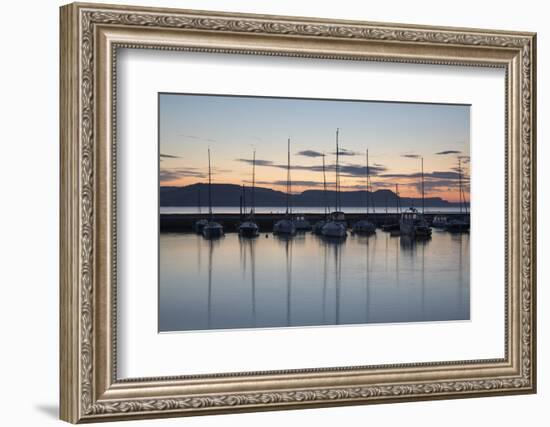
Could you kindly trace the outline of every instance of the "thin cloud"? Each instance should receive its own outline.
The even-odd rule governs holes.
[[[160,153],[160,158],[182,158],[179,156],[167,154]]]
[[[418,159],[422,157],[418,154],[402,154],[401,157],[414,159]]]
[[[161,169],[159,175],[160,181],[163,182],[174,181],[179,179],[188,177],[195,178],[206,178],[206,174],[203,172],[194,168],[178,168],[176,169]]]
[[[266,160],[256,159],[254,163],[258,166],[270,166],[279,167],[270,160]],[[234,160],[236,161],[246,163],[252,165],[253,163],[253,159],[248,159],[238,158]]]
[[[364,177],[366,174],[366,166],[353,164],[344,164],[338,166],[341,174],[346,177]],[[315,172],[323,172],[323,168],[322,165],[291,165],[291,170],[299,170]],[[261,166],[275,167],[281,169],[287,169],[287,164],[278,164],[268,160],[262,160],[256,159],[256,165]],[[376,166],[369,166],[369,173],[372,175],[377,175],[387,170],[386,166],[380,165]],[[325,166],[325,172],[334,172],[336,168],[335,164],[330,164]],[[252,164],[252,159],[234,159],[237,161]]]
[[[303,180],[292,180],[292,186],[304,187],[311,187],[318,188],[323,187],[324,184],[322,182]],[[256,184],[263,185],[285,186],[287,184],[286,180],[276,180],[274,181],[257,181]],[[244,182],[250,183],[250,181],[246,181]],[[327,187],[329,184],[327,181]]]
[[[424,178],[427,179],[433,178],[434,179],[439,179],[458,180],[459,176],[458,172],[454,171],[434,171],[430,172],[424,173]],[[419,171],[415,173],[406,174],[400,173],[388,174],[384,174],[378,175],[382,178],[420,178],[423,176]],[[463,173],[462,179],[467,179]]]
[[[307,157],[322,157],[325,155],[322,153],[317,151],[311,150],[302,150],[304,151],[300,151],[297,153],[295,154]]]
[[[188,139],[197,140],[209,142],[216,142],[216,140],[212,138],[202,137],[201,137],[194,135],[183,134],[179,134],[179,136]]]
[[[359,153],[340,147],[338,151],[338,154],[341,156],[355,156],[359,154]],[[332,152],[331,154],[336,156],[336,152]]]
[[[456,154],[460,154],[461,152],[462,151],[452,150],[444,150],[446,151],[437,152],[436,155],[445,155]]]

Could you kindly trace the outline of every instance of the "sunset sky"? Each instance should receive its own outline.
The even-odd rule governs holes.
[[[341,179],[341,191],[364,189],[366,165],[365,150],[369,149],[369,165],[373,189],[394,189],[396,182],[402,196],[420,197],[420,157],[424,157],[425,197],[440,197],[449,201],[458,201],[458,158],[461,158],[465,184],[466,200],[469,201],[470,105],[459,105],[346,101],[173,94],[159,94],[160,186],[182,186],[208,181],[208,164],[207,149],[211,149],[212,183],[250,184],[252,172],[252,152],[256,150],[256,185],[284,191],[286,184],[287,138],[291,137],[292,192],[298,193],[308,189],[323,189],[322,156],[325,155],[328,188],[334,187],[335,141],[336,128],[339,128]]]

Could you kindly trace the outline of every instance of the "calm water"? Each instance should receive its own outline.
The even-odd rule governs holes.
[[[430,241],[414,242],[379,231],[371,237],[349,236],[344,243],[327,242],[311,233],[299,235],[289,240],[280,239],[270,234],[253,239],[244,239],[233,233],[214,241],[205,240],[199,235],[188,233],[161,233],[160,238],[160,287],[159,330],[165,331],[374,323],[425,321],[464,320],[470,318],[469,265],[469,234],[452,234],[435,230]]]
[[[200,212],[204,214],[208,212],[208,207],[202,207],[199,211],[199,207],[171,206],[163,206],[159,208],[161,214],[196,214]],[[425,212],[458,213],[459,211],[459,207],[431,207],[425,206]],[[285,213],[286,207],[255,207],[255,213]],[[323,213],[325,208],[321,207],[296,207],[292,210],[296,213]],[[213,209],[214,213],[239,213],[239,206],[219,207],[215,206]],[[346,206],[342,208],[346,213],[361,213],[365,212],[366,207],[350,207]],[[374,212],[381,213],[386,212],[386,207],[376,207]],[[389,206],[387,211],[390,213],[396,213],[397,211],[396,206]],[[403,210],[411,206],[402,206]]]

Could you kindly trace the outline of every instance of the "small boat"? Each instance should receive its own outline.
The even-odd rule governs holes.
[[[400,221],[400,231],[401,235],[405,235],[411,237],[426,237],[431,236],[432,231],[427,222],[422,214],[418,212],[415,208],[409,208],[402,213]]]
[[[222,237],[224,233],[222,225],[218,223],[213,220],[212,202],[211,193],[211,170],[210,153],[210,149],[208,149],[208,157],[209,175],[208,188],[209,210],[209,219],[206,224],[202,227],[202,233],[203,237],[209,239]]]
[[[388,232],[395,231],[400,229],[399,221],[398,217],[387,217],[385,221],[381,226],[382,231]]]
[[[251,221],[245,221],[239,225],[238,230],[240,235],[244,237],[257,237],[259,234],[259,228],[257,224],[253,221],[249,220]]]
[[[424,177],[423,158],[421,158],[421,183],[422,205],[422,213],[418,212],[418,210],[412,207],[406,210],[401,214],[400,225],[400,235],[412,238],[431,237],[432,231],[424,216]]]
[[[193,226],[194,231],[198,234],[201,234],[204,227],[204,226],[208,224],[208,220],[206,219],[200,219],[195,222]]]
[[[296,228],[294,223],[290,218],[285,218],[278,221],[274,224],[273,232],[276,234],[283,235],[294,235],[296,232]]]
[[[306,220],[304,216],[300,215],[293,218],[293,220],[295,227],[297,231],[308,231],[312,230],[312,227],[310,223]]]
[[[397,235],[399,235],[400,226],[399,215],[401,212],[401,208],[399,192],[398,184],[395,184],[396,209],[398,215],[394,216],[387,216],[384,222],[381,227],[382,231],[393,233],[392,236],[397,234],[392,232],[398,232]]]
[[[208,220],[204,218],[197,220],[193,225],[193,230],[198,234],[202,234],[202,230],[204,227],[208,222]],[[199,215],[202,215],[202,211],[201,196],[200,186],[199,185],[197,194],[198,202],[197,200],[198,211]]]
[[[214,221],[210,221],[203,227],[202,232],[203,236],[208,239],[217,238],[222,237],[224,234],[222,225]]]
[[[442,229],[446,228],[448,221],[447,222],[447,217],[443,215],[436,215],[433,220],[432,222],[432,226],[435,228],[439,228]]]
[[[366,195],[366,215],[365,219],[360,220],[355,223],[352,228],[353,232],[357,234],[368,235],[376,233],[376,228],[375,224],[368,219],[369,211],[369,192],[371,191],[371,187],[369,170],[368,149],[366,151],[366,187],[365,191]]]
[[[470,224],[469,220],[464,219],[460,218],[454,218],[447,221],[445,228],[445,230],[449,232],[454,233],[468,232],[470,228]]]
[[[323,236],[328,237],[337,238],[341,238],[347,236],[347,233],[345,225],[343,223],[335,221],[328,221],[322,228],[321,232]]]
[[[463,188],[462,181],[462,171],[461,160],[459,156],[458,158],[459,189],[460,209],[460,213],[462,216],[450,219],[445,226],[445,230],[452,233],[456,233],[469,232],[470,228],[470,217]]]
[[[340,186],[339,175],[339,146],[338,142],[339,128],[336,131],[336,165],[335,169],[336,173],[336,181],[335,179],[336,192],[335,211],[330,214],[329,219],[323,226],[321,229],[321,234],[326,237],[333,238],[342,238],[347,236],[347,225],[345,221],[345,217],[344,212],[338,210],[341,205],[339,190]]]
[[[259,234],[259,228],[254,219],[255,209],[255,151],[253,152],[252,173],[252,193],[251,210],[248,219],[239,225],[238,230],[240,236],[245,237],[257,237]]]
[[[323,153],[322,159],[323,159],[322,163],[323,177],[323,194],[324,214],[324,218],[316,222],[313,227],[313,233],[317,235],[322,235],[322,229],[328,220],[328,212],[329,210],[327,202],[327,184],[326,180],[325,159],[325,154]]]
[[[365,219],[363,220],[358,221],[354,224],[352,229],[354,233],[359,234],[367,235],[368,234],[373,234],[376,232],[376,228],[374,224],[368,220]]]
[[[327,221],[323,219],[318,221],[313,225],[313,230],[312,228],[313,233],[318,235],[322,234],[322,230],[323,226],[327,223]]]
[[[285,218],[278,221],[274,224],[273,231],[274,234],[290,236],[296,234],[296,227],[294,222],[292,219],[292,209],[290,199],[291,187],[290,164],[290,138],[288,138],[287,153],[287,178],[286,205],[286,213]]]

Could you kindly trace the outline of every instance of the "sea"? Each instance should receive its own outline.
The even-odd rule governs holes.
[[[184,206],[160,206],[160,214],[197,214],[201,213],[206,214],[209,208],[205,207],[200,208],[193,206],[188,207]],[[431,207],[427,206],[424,208],[426,213],[459,213],[461,209],[457,206],[447,207]],[[285,213],[287,207],[275,206],[269,207],[256,207],[254,212],[267,214],[272,213]],[[213,213],[222,213],[233,214],[241,212],[239,206],[213,206]],[[306,214],[315,213],[324,213],[324,207],[294,207],[293,210],[296,213],[302,213]],[[397,213],[397,207],[393,206],[388,208],[382,207],[375,207],[374,212],[379,213]],[[341,209],[347,213],[360,213],[365,212],[365,207],[349,207],[345,206]],[[411,206],[403,206],[401,209],[402,210]],[[421,209],[420,205],[415,208]],[[370,212],[374,210],[371,207]]]
[[[253,328],[326,327],[340,325],[470,320],[470,234],[453,234],[435,229],[429,240],[413,240],[378,230],[374,235],[367,237],[350,234],[344,241],[329,241],[310,232],[299,234],[291,238],[280,238],[268,232],[254,238],[243,238],[234,232],[216,240],[208,240],[195,233],[160,233],[159,332],[167,332]],[[176,212],[187,212],[180,208]]]

